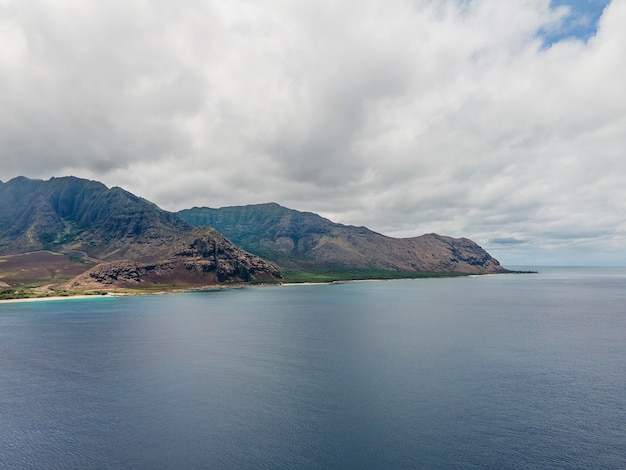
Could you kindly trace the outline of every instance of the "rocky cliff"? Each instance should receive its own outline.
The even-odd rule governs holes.
[[[72,290],[84,290],[108,288],[143,288],[153,286],[169,286],[173,285],[190,286],[203,286],[276,280],[281,277],[279,270],[269,263],[236,247],[212,228],[197,229],[185,236],[179,238],[172,243],[169,253],[162,259],[150,262],[120,261],[101,263],[65,284],[64,288]]]

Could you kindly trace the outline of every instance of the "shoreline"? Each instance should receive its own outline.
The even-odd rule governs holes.
[[[11,303],[20,303],[37,302],[48,301],[71,300],[85,299],[104,298],[110,298],[122,295],[122,294],[107,293],[106,295],[87,295],[83,294],[63,296],[34,297],[25,298],[3,299],[0,300],[0,304]]]
[[[71,300],[81,300],[99,298],[112,298],[126,296],[161,295],[173,293],[179,293],[253,287],[283,287],[328,285],[348,283],[355,283],[389,281],[401,280],[440,279],[463,277],[471,278],[475,277],[492,276],[507,274],[536,273],[536,271],[507,271],[507,272],[480,274],[469,274],[446,276],[433,276],[380,279],[373,278],[369,279],[354,279],[323,281],[314,281],[256,284],[241,283],[185,287],[151,291],[121,292],[110,291],[103,294],[82,294],[59,296],[61,295],[7,299],[0,299],[0,304],[54,301]]]
[[[0,305],[8,303],[19,303],[40,302],[51,301],[74,300],[101,299],[132,296],[137,296],[160,295],[181,293],[199,291],[217,290],[233,288],[241,288],[254,286],[249,284],[231,284],[229,285],[210,285],[198,287],[186,287],[168,289],[151,291],[144,291],[138,290],[134,292],[121,292],[109,291],[104,294],[87,294],[65,295],[58,295],[35,297],[4,299],[0,299]],[[268,286],[277,284],[262,284]]]

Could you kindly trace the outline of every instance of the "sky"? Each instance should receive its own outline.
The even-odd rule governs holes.
[[[390,236],[407,237],[432,232],[474,240],[506,266],[626,264],[626,0],[184,0],[0,0],[0,181],[20,175],[40,179],[72,175],[122,187],[171,211],[197,206],[216,207],[273,202],[295,209],[315,212],[342,224],[363,225]]]

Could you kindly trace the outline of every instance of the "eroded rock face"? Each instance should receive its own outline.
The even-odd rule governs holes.
[[[199,229],[171,241],[170,252],[166,258],[150,262],[118,261],[100,264],[72,280],[65,287],[69,289],[81,289],[133,288],[155,285],[199,286],[247,282],[276,280],[282,278],[279,270],[271,264],[235,246],[212,228]]]
[[[415,254],[415,258],[419,259],[420,263],[411,263],[418,269],[435,272],[457,272],[479,274],[505,272],[506,270],[500,265],[498,261],[473,241],[466,238],[454,238],[433,234],[427,234],[417,237],[401,240],[402,244],[408,246]],[[431,255],[429,256],[420,255],[424,253]]]

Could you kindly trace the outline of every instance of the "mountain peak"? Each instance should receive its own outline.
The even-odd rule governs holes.
[[[190,231],[193,227],[172,214],[120,188],[110,189],[100,182],[70,176],[50,179],[46,181],[17,177],[0,187],[0,254],[25,252],[44,249],[62,250],[73,249],[88,251],[94,256],[106,259],[119,254],[121,240],[126,238],[124,252],[134,248],[129,245],[128,240],[139,243],[173,234],[182,231]]]

